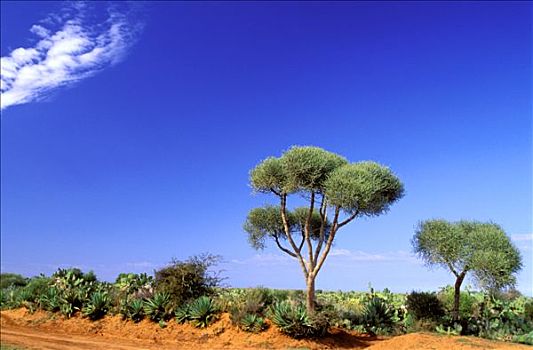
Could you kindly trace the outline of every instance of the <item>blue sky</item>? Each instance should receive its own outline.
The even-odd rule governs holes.
[[[532,295],[532,90],[531,86],[532,14],[530,2],[397,2],[393,3],[351,2],[247,2],[73,3],[1,1],[2,108],[1,127],[1,270],[29,275],[52,272],[58,267],[76,266],[94,270],[101,279],[113,280],[119,272],[150,272],[171,260],[205,252],[223,255],[221,267],[229,285],[304,288],[304,281],[297,264],[272,247],[258,253],[248,246],[242,225],[248,211],[273,199],[251,193],[247,172],[268,155],[278,155],[292,145],[315,145],[340,154],[352,161],[373,160],[389,166],[405,184],[406,194],[386,215],[376,218],[360,219],[339,231],[334,249],[317,280],[317,289],[365,290],[368,284],[397,291],[436,289],[454,281],[451,274],[439,269],[429,270],[411,254],[410,240],[418,221],[429,218],[491,220],[503,226],[523,255],[524,267],[518,278],[518,289]]]

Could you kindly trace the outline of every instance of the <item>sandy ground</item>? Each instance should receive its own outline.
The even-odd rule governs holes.
[[[2,311],[0,315],[0,339],[3,344],[17,345],[27,349],[79,350],[84,349],[132,350],[149,349],[203,350],[212,349],[308,349],[312,350],[325,349],[360,349],[377,350],[390,349],[397,350],[418,349],[451,350],[455,349],[462,350],[498,349],[505,350],[533,349],[529,346],[499,342],[494,342],[471,337],[456,337],[417,333],[404,335],[387,339],[378,339],[352,332],[333,330],[331,335],[319,340],[294,340],[280,333],[273,327],[259,334],[252,334],[241,331],[232,326],[228,315],[222,315],[221,319],[207,329],[201,330],[186,324],[181,326],[173,321],[168,322],[168,327],[162,329],[156,324],[146,321],[136,324],[122,320],[115,316],[94,322],[78,317],[66,320],[57,315],[41,312],[29,314],[24,309]]]

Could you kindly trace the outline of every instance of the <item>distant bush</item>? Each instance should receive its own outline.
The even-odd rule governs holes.
[[[169,294],[171,304],[175,307],[204,295],[211,295],[216,287],[219,285],[222,280],[218,275],[210,272],[209,269],[220,261],[220,257],[208,254],[203,255],[194,256],[185,261],[173,260],[170,265],[155,272],[154,287],[157,292]]]
[[[475,311],[475,306],[479,301],[475,294],[468,291],[461,291],[460,296],[460,302],[459,315],[461,319],[466,319],[472,315]],[[441,302],[447,314],[451,314],[453,309],[454,299],[454,289],[451,285],[441,289],[437,294],[438,298]]]
[[[10,273],[1,273],[0,276],[0,289],[5,289],[9,287],[21,287],[26,285],[28,281],[28,279],[18,274]]]
[[[406,301],[406,307],[409,313],[413,315],[418,320],[424,319],[429,320],[437,320],[444,316],[445,312],[442,304],[435,293],[421,292],[417,292],[413,291],[407,296]]]

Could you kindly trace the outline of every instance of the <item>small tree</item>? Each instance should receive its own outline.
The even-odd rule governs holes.
[[[501,227],[493,223],[469,222],[470,221],[449,222],[442,220],[429,220],[420,222],[412,241],[414,251],[430,266],[442,266],[450,270],[455,276],[453,316],[454,320],[459,320],[460,288],[468,272],[480,287],[487,290],[497,290],[507,286],[513,286],[516,282],[514,274],[522,267],[520,253],[510,240]]]
[[[256,249],[264,249],[267,238],[273,240],[280,250],[298,261],[305,276],[307,289],[306,306],[311,314],[315,307],[315,280],[328,255],[338,230],[359,216],[377,216],[387,211],[391,204],[403,196],[403,185],[389,169],[374,162],[349,163],[345,158],[317,147],[294,147],[288,150],[280,157],[269,157],[258,164],[250,173],[251,186],[256,192],[274,194],[279,200],[279,206],[267,206],[251,210],[244,225],[250,244]],[[309,205],[290,210],[287,203],[289,195],[301,195]]]

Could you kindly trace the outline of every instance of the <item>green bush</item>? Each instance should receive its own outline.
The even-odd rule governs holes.
[[[406,301],[406,307],[409,313],[413,315],[418,320],[424,319],[431,320],[437,320],[444,316],[445,312],[442,304],[435,293],[421,292],[417,292],[413,291],[407,296]]]
[[[214,293],[214,288],[218,286],[222,279],[218,275],[210,273],[209,269],[219,261],[220,257],[208,254],[194,256],[185,261],[173,260],[170,265],[155,272],[154,289],[158,292],[167,293],[174,308],[203,295],[210,295]]]
[[[394,320],[394,310],[382,299],[378,297],[373,297],[365,306],[361,318],[362,325],[365,331],[372,335],[381,334],[387,334],[393,332]]]
[[[320,315],[316,315],[313,317],[309,317],[304,306],[299,303],[293,304],[289,301],[281,301],[273,304],[270,309],[270,319],[280,330],[282,332],[294,338],[300,338],[317,337],[325,335],[329,327],[329,324],[325,318]]]
[[[171,309],[170,296],[166,293],[162,293],[158,292],[151,298],[146,300],[143,308],[145,315],[149,317],[151,321],[157,322],[166,320],[170,318],[172,314]]]
[[[267,328],[267,325],[264,319],[256,314],[247,314],[241,318],[239,326],[242,330],[249,332],[255,333],[259,333]]]
[[[2,290],[11,287],[21,287],[25,286],[28,282],[28,279],[18,274],[10,273],[0,273],[0,289]]]
[[[88,304],[83,308],[83,314],[92,320],[96,320],[101,318],[108,313],[110,304],[108,293],[100,291],[97,291],[91,294]]]
[[[205,296],[202,296],[190,304],[189,311],[189,320],[195,327],[200,328],[205,328],[217,318],[218,314],[218,309],[213,300],[209,297]]]

